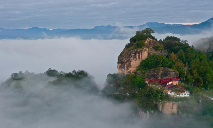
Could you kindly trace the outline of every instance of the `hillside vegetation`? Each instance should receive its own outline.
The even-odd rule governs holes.
[[[132,101],[136,103],[138,108],[144,111],[158,111],[158,103],[173,101],[178,103],[178,113],[182,113],[179,115],[186,115],[182,118],[188,118],[192,116],[197,119],[202,121],[212,127],[213,125],[212,118],[213,120],[213,112],[211,108],[212,104],[211,97],[213,93],[213,53],[207,53],[203,51],[196,50],[194,46],[190,46],[186,40],[181,40],[180,38],[172,36],[168,36],[162,40],[158,40],[151,34],[155,32],[151,29],[147,28],[147,29],[141,31],[137,31],[135,36],[131,38],[129,43],[125,47],[121,53],[119,57],[126,53],[130,50],[137,49],[141,49],[145,47],[145,42],[148,37],[155,40],[160,44],[154,50],[165,50],[169,53],[166,56],[153,54],[144,60],[142,60],[134,73],[128,74],[108,74],[106,82],[106,86],[103,91],[108,97],[115,99],[119,101]],[[163,67],[171,69],[178,73],[181,80],[179,83],[179,85],[185,88],[190,92],[191,96],[188,98],[175,98],[169,97],[167,93],[164,93],[164,89],[160,86],[155,86],[158,83],[152,83],[154,86],[147,86],[144,80],[147,73],[152,69],[160,68]]]
[[[71,72],[65,73],[67,72],[58,72],[57,70],[49,68],[46,72],[38,74],[32,73],[31,73],[27,71],[23,73],[22,72],[16,73],[14,73],[10,76],[12,77],[8,79],[2,84],[6,87],[13,87],[18,89],[22,89],[24,87],[30,86],[30,84],[36,84],[34,85],[39,86],[41,85],[46,86],[43,84],[46,84],[48,88],[49,87],[53,86],[57,87],[74,88],[82,89],[86,91],[93,92],[97,93],[99,91],[95,82],[93,76],[82,70],[77,70],[79,71],[74,70]]]
[[[147,28],[147,29],[141,31],[137,31],[134,37],[130,38],[130,42],[126,45],[124,49],[121,53],[120,56],[126,51],[134,49],[139,49],[145,46],[144,42],[145,42],[147,38],[151,38],[157,41],[159,45],[156,50],[164,49],[169,53],[165,56],[161,55],[151,55],[146,59],[141,62],[137,69],[134,73],[125,75],[126,74],[108,74],[107,79],[107,84],[103,91],[109,96],[122,101],[125,100],[136,101],[138,105],[144,108],[151,109],[157,108],[156,104],[161,101],[170,100],[170,99],[166,93],[163,93],[164,89],[159,87],[155,87],[159,89],[155,89],[154,87],[147,87],[144,80],[146,74],[150,69],[154,69],[162,67],[173,69],[174,71],[178,73],[181,80],[180,84],[190,91],[192,95],[195,91],[193,90],[209,90],[209,91],[213,90],[213,54],[206,53],[202,51],[195,50],[194,46],[190,46],[186,40],[181,40],[180,38],[172,36],[168,36],[162,40],[158,40],[151,34],[155,32],[151,29]]]
[[[168,51],[168,55],[167,56],[157,55],[152,55],[147,58],[147,59],[142,61],[139,66],[137,70],[142,72],[151,69],[155,68],[164,67],[175,69],[179,73],[181,80],[182,81],[187,84],[192,86],[201,87],[206,89],[209,90],[213,89],[213,54],[211,53],[206,53],[202,51],[197,50],[192,46],[189,45],[187,40],[181,40],[180,38],[172,36],[168,36],[164,39],[158,41],[159,45],[155,50],[164,49]],[[147,38],[151,38],[157,40],[156,38],[151,35],[154,31],[148,28],[140,32],[136,32],[136,35],[130,39],[130,43],[128,43],[125,47],[124,51],[130,48],[131,47],[138,48],[142,48],[144,45],[144,43]]]

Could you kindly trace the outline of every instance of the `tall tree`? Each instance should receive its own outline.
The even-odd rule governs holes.
[[[173,63],[177,62],[178,57],[177,56],[177,55],[172,52],[169,57],[169,58]]]
[[[194,60],[196,53],[194,48],[190,47],[186,49],[186,53],[185,56],[186,54],[186,59],[189,64],[192,60]]]
[[[175,69],[178,71],[181,78],[185,78],[187,72],[185,66],[184,68],[184,64],[180,62],[176,62],[174,68]]]
[[[185,54],[183,50],[182,49],[177,53],[178,59],[180,59],[184,64],[186,60],[185,58]]]
[[[151,28],[147,28],[143,30],[142,30],[141,34],[146,35],[152,35],[150,34],[155,33],[154,30],[150,29]]]

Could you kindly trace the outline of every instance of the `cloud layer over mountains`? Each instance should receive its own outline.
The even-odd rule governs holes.
[[[132,115],[130,109],[131,105],[127,103],[123,104],[116,104],[104,98],[102,98],[98,95],[91,94],[83,90],[72,87],[47,85],[48,81],[53,81],[50,78],[42,74],[38,75],[34,75],[26,77],[23,81],[19,81],[20,88],[9,86],[11,87],[7,87],[1,86],[0,91],[0,122],[2,128],[61,128],[59,127],[66,128],[100,128],[104,128],[115,127],[119,128],[130,127],[132,123],[128,123],[124,122]]]
[[[54,39],[49,39],[27,40],[0,40],[0,58],[1,62],[0,73],[0,82],[2,82],[9,77],[12,73],[16,72],[29,70],[29,71],[37,73],[46,71],[49,67],[57,70],[66,72],[74,70],[83,70],[87,71],[94,76],[96,81],[100,86],[100,88],[103,88],[103,84],[105,80],[108,73],[117,73],[117,58],[120,53],[124,47],[129,41],[128,39],[124,40],[116,40],[118,39],[110,40],[100,40],[94,39],[88,40],[84,40],[76,38],[56,38]],[[205,31],[200,34],[192,35],[164,34],[153,34],[158,39],[163,39],[167,36],[176,36],[183,40],[188,40],[189,45],[195,45],[195,42],[200,39],[212,36],[212,31]],[[135,31],[134,29],[126,29],[121,27],[120,31],[128,33],[128,35],[134,35]]]
[[[154,118],[150,117],[149,120],[140,118],[134,115],[132,110],[133,104],[129,103],[115,103],[109,99],[104,98],[99,95],[91,94],[82,90],[74,88],[47,86],[48,81],[54,80],[45,75],[41,74],[36,77],[29,77],[20,83],[23,87],[19,89],[11,87],[0,86],[0,121],[1,127],[10,128],[57,128],[61,127],[66,128],[118,128],[150,128],[161,127],[165,128],[170,127],[183,127],[190,126],[194,128],[199,126],[206,127],[203,123],[194,119],[193,117],[183,120],[178,115],[171,119],[171,115],[164,116],[166,118],[161,118],[156,115]],[[49,68],[55,69],[66,72],[79,69],[87,71],[94,76],[96,81],[101,89],[108,73],[117,73],[117,57],[123,49],[128,40],[84,40],[73,38],[59,38],[57,39],[22,40],[0,40],[0,58],[1,62],[0,71],[0,81],[2,82],[9,78],[12,73],[20,71],[28,71],[36,73],[40,73],[45,71]]]
[[[84,40],[73,38],[59,38],[57,39],[32,40],[0,40],[0,56],[1,64],[0,71],[1,69],[0,76],[0,81],[2,82],[6,79],[10,77],[11,74],[15,72],[24,71],[29,70],[27,71],[38,73],[46,71],[49,68],[55,69],[59,71],[63,71],[68,72],[74,70],[84,70],[88,72],[94,76],[96,81],[100,86],[101,89],[108,73],[117,73],[117,57],[120,53],[124,47],[128,40]]]
[[[119,102],[115,102],[111,99],[107,98],[100,94],[88,92],[86,89],[74,87],[71,82],[68,86],[62,84],[56,85],[49,84],[49,83],[55,79],[51,78],[44,74],[29,74],[22,80],[13,80],[11,85],[6,87],[7,83],[0,86],[0,119],[1,127],[6,128],[71,128],[126,128],[157,128],[155,127],[163,128],[167,128],[174,127],[172,128],[187,127],[200,128],[201,124],[203,128],[206,128],[206,125],[190,116],[190,118],[181,118],[181,115],[163,115],[159,113],[154,112],[154,113],[150,111],[150,115],[153,115],[148,118],[142,118],[137,114],[137,110],[135,105],[130,102],[121,103]],[[78,81],[84,83],[83,78],[82,81]],[[10,86],[15,85],[17,86]]]

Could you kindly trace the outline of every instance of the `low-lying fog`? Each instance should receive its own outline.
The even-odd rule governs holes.
[[[74,70],[84,70],[88,72],[95,77],[95,81],[96,81],[100,88],[102,88],[105,81],[108,73],[117,73],[117,58],[120,53],[123,49],[128,40],[83,40],[75,38],[59,38],[57,39],[49,39],[27,40],[0,40],[0,58],[1,62],[0,71],[0,80],[2,83],[5,79],[9,78],[12,73],[21,71],[25,71],[27,70],[31,72],[38,73],[45,72],[49,68],[55,69],[61,71],[68,72]]]
[[[115,104],[111,101],[94,94],[88,93],[87,91],[79,89],[72,87],[47,85],[48,81],[53,80],[45,75],[40,74],[39,76],[35,77],[34,75],[26,77],[24,81],[20,82],[22,86],[21,90],[13,87],[6,88],[0,87],[0,127],[3,128],[113,128],[111,127],[121,128],[125,127],[128,128],[133,124],[125,122],[132,115],[130,109],[131,105],[126,103],[124,104]],[[123,125],[126,123],[127,126]]]
[[[38,73],[43,72],[50,68],[60,71],[68,72],[74,70],[84,70],[88,72],[94,76],[97,83],[100,89],[104,87],[105,80],[108,73],[117,73],[117,60],[118,56],[123,49],[125,44],[129,42],[129,39],[123,40],[99,40],[95,39],[89,40],[84,40],[77,38],[58,38],[54,39],[49,39],[27,40],[18,39],[20,40],[0,40],[0,82],[5,81],[12,73],[22,71],[27,71]],[[193,43],[202,38],[208,37],[212,36],[212,31],[206,31],[196,35],[186,35],[164,34],[153,34],[158,39],[163,39],[167,36],[176,36],[184,40],[188,40],[190,45],[196,45]],[[135,30],[127,29],[122,29],[123,32],[127,31],[129,36],[128,38],[135,34]]]
[[[152,34],[159,40],[160,39],[165,39],[166,36],[175,36],[181,39],[182,40],[187,40],[189,44],[189,45],[193,45],[195,46],[198,44],[195,42],[202,38],[212,37],[213,30],[209,30],[211,31],[204,31],[199,34],[193,34],[189,35],[191,34],[186,35],[172,34],[173,33],[161,34],[156,33]]]
[[[72,88],[67,89],[54,87],[50,88],[45,88],[49,78],[41,75],[42,79],[27,78],[21,92],[13,88],[0,88],[0,127],[5,128],[127,128],[168,127],[174,126],[179,127],[183,127],[195,125],[204,127],[202,123],[203,122],[195,121],[191,118],[184,120],[173,121],[169,120],[160,121],[158,118],[154,120],[150,119],[148,120],[135,117],[132,114],[131,103],[116,104],[109,100],[97,95],[90,94],[78,89]],[[9,78],[12,73],[20,71],[28,71],[36,73],[44,72],[49,68],[51,68],[66,72],[79,69],[87,71],[95,77],[100,89],[102,88],[108,73],[117,73],[117,57],[123,49],[128,40],[84,40],[73,38],[60,38],[58,39],[21,40],[0,40],[0,81],[2,82]],[[153,125],[152,122],[156,122]]]

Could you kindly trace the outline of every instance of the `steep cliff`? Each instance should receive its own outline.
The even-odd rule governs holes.
[[[132,73],[135,71],[136,71],[137,65],[138,67],[141,61],[146,59],[147,58],[151,55],[155,54],[158,55],[162,55],[166,56],[167,55],[167,51],[163,49],[160,49],[161,45],[155,40],[150,38],[147,38],[147,39],[144,46],[140,48],[134,49],[134,46],[133,46],[129,48],[125,48],[121,53],[118,58],[117,69],[118,67],[118,73],[123,73],[127,74]]]
[[[177,103],[171,101],[169,102],[162,102],[164,103],[160,102],[158,103],[158,107],[159,111],[163,112],[165,114],[177,114],[178,110],[178,106]]]
[[[179,73],[172,69],[161,67],[162,68],[153,69],[149,70],[147,74],[146,73],[145,78],[150,79],[158,79],[173,78],[178,78],[179,77]]]

